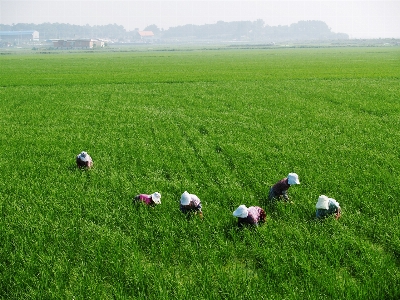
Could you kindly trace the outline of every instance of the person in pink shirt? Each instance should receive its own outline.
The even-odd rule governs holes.
[[[233,217],[234,216],[238,218],[238,225],[241,229],[244,225],[253,225],[257,226],[261,223],[264,223],[266,219],[266,214],[264,210],[260,207],[256,206],[252,206],[248,208],[244,205],[240,205],[233,213]]]
[[[152,194],[140,194],[135,196],[134,199],[135,201],[142,202],[147,205],[153,206],[159,204],[161,204],[161,194],[158,192],[156,192]]]
[[[181,195],[180,204],[180,209],[184,214],[188,214],[189,212],[198,213],[199,213],[200,218],[203,218],[202,205],[200,200],[196,195],[192,194],[190,194],[186,191]]]

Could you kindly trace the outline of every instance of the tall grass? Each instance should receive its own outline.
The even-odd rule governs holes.
[[[395,299],[399,297],[399,212],[400,154],[397,145],[400,141],[399,52],[398,48],[316,49],[157,51],[134,53],[23,55],[0,57],[0,180],[0,298],[152,299],[169,298],[222,299]],[[267,212],[267,223],[258,228],[238,230],[232,212],[240,204],[263,206]],[[269,187],[289,172],[299,173],[301,184],[288,190],[293,204],[271,204],[266,200]],[[329,218],[320,223],[314,220],[315,204],[320,193],[334,198],[342,205],[343,215],[339,222]],[[198,195],[203,203],[204,221],[197,217],[187,218],[179,211],[179,197],[184,190]],[[162,204],[154,208],[133,204],[133,195],[161,191]],[[75,169],[74,158],[83,149],[94,159],[94,169],[85,171]]]

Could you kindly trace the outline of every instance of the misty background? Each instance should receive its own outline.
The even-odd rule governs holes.
[[[9,36],[6,33],[15,32],[23,32],[28,28],[34,29],[40,33],[40,40],[52,42],[56,48],[64,48],[77,47],[78,44],[60,43],[56,40],[67,40],[98,39],[104,41],[108,46],[108,43],[155,43],[216,42],[226,41],[233,42],[250,42],[265,43],[273,45],[275,42],[294,41],[321,41],[344,40],[348,40],[348,35],[344,33],[333,33],[327,25],[321,21],[300,21],[289,26],[269,26],[264,24],[264,20],[258,20],[253,22],[249,21],[239,21],[227,22],[219,21],[215,24],[197,25],[187,25],[172,27],[166,30],[162,30],[153,24],[146,27],[144,32],[136,30],[130,31],[125,30],[123,26],[114,24],[106,25],[84,26],[59,23],[28,24],[24,23],[20,23],[12,25],[1,25],[1,28],[7,31],[0,31],[0,46],[13,45],[31,44],[32,35],[28,35],[25,43],[21,34]],[[85,44],[86,45],[79,44],[79,47],[93,47],[93,45]],[[150,36],[143,36],[140,34],[152,32]]]
[[[244,26],[248,33],[263,22],[265,28],[264,33],[280,30],[286,34],[300,32],[302,27],[312,26],[311,21],[320,21],[312,25],[319,27],[325,35],[329,33],[334,38],[344,37],[343,33],[349,38],[400,38],[400,1],[396,0],[388,1],[348,1],[338,0],[302,1],[298,0],[286,1],[248,1],[222,0],[206,1],[178,0],[174,1],[166,0],[151,1],[107,0],[54,0],[50,1],[32,0],[0,0],[0,30],[39,30],[42,38],[44,33],[47,38],[62,38],[63,31],[58,30],[58,36],[50,36],[50,30],[43,31],[36,28],[29,28],[17,29],[19,24],[63,24],[67,26],[79,25],[75,28],[85,28],[92,31],[85,34],[92,34],[93,30],[100,29],[106,30],[108,25],[127,33],[153,28],[156,33],[170,33],[178,27],[182,31],[184,26],[192,34],[199,31],[207,25],[213,25],[215,29],[225,26],[231,28]]]

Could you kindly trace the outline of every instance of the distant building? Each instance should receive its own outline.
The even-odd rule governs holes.
[[[141,40],[148,41],[149,41],[153,40],[154,34],[152,31],[138,31],[138,32],[140,36]]]
[[[23,43],[27,43],[37,41],[39,41],[39,32],[34,30],[31,30],[27,31],[0,31],[0,39],[3,43],[6,42],[17,44]]]
[[[58,48],[91,48],[89,49],[96,47],[104,47],[104,41],[96,39],[74,39],[72,40],[52,40],[53,44],[53,47]]]

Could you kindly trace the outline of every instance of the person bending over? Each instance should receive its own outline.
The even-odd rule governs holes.
[[[194,214],[199,213],[200,218],[203,218],[202,205],[200,200],[196,195],[192,194],[190,194],[186,191],[181,195],[180,204],[180,209],[184,214],[188,214],[189,212],[196,213]]]
[[[238,224],[239,228],[243,227],[245,225],[253,225],[257,226],[261,223],[264,223],[266,219],[266,215],[265,211],[261,207],[255,206],[250,206],[248,209],[245,205],[241,205],[233,212],[233,216],[237,217],[238,219]]]
[[[288,202],[289,201],[288,190],[291,186],[292,185],[300,184],[299,178],[297,174],[295,173],[289,173],[288,176],[279,181],[270,188],[268,199],[270,200],[275,199],[282,199],[286,202]]]

